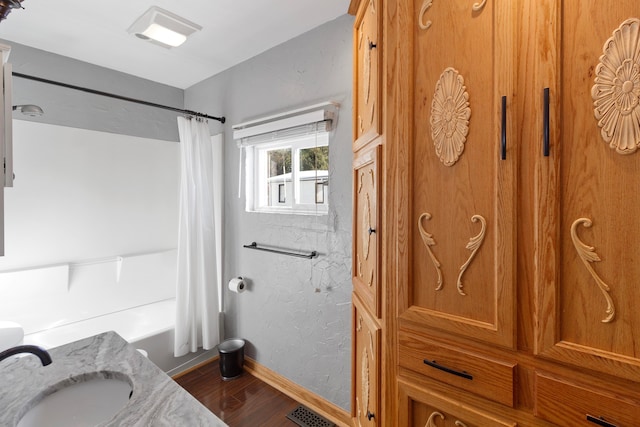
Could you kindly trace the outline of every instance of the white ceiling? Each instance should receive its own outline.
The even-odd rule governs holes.
[[[14,9],[5,21],[0,22],[0,38],[134,75],[184,89],[281,43],[346,13],[350,0],[179,0],[23,0],[24,10]],[[195,33],[180,47],[169,49],[139,39],[127,32],[130,25],[152,5],[168,10],[203,27],[202,31]]]

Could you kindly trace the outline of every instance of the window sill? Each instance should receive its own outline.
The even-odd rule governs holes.
[[[273,209],[256,209],[252,210],[247,210],[247,212],[252,213],[280,214],[285,215],[315,216],[328,216],[328,210],[317,211],[313,210],[308,210],[310,211],[305,210]]]

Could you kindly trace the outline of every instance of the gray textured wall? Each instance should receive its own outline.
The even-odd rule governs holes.
[[[33,120],[45,123],[162,140],[178,141],[177,121],[175,112],[137,104],[14,77],[13,104],[36,104],[43,108],[46,114],[34,120],[15,112],[14,118],[22,120]],[[12,71],[47,79],[164,105],[180,108],[184,108],[184,94],[183,90],[112,70],[15,43],[8,40],[0,40],[0,43],[12,46],[9,62],[14,66]]]
[[[351,240],[352,208],[351,173],[352,152],[351,147],[352,33],[353,17],[345,15],[185,90],[185,103],[188,108],[198,110],[223,111],[227,118],[227,125],[212,125],[212,132],[225,131],[225,281],[240,274],[250,279],[249,290],[242,294],[225,293],[227,337],[238,336],[249,341],[245,353],[263,365],[344,408],[350,407],[351,349]],[[231,126],[247,120],[326,100],[338,101],[341,105],[338,124],[330,146],[330,214],[318,217],[244,212],[244,197],[238,198],[238,150],[232,138]],[[321,255],[312,261],[245,249],[241,246],[252,241],[300,250],[317,250]]]

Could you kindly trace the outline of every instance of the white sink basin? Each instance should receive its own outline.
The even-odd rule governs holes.
[[[116,414],[128,403],[132,390],[131,386],[126,380],[98,378],[94,377],[85,381],[76,382],[68,385],[46,396],[27,412],[18,423],[17,427],[34,427],[38,426],[57,427],[80,427],[93,426],[109,420]]]

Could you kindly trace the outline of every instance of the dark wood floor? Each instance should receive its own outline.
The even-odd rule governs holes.
[[[286,415],[297,407],[298,403],[281,392],[249,374],[245,372],[239,377],[229,381],[223,381],[220,375],[218,359],[175,379],[179,384],[221,419],[231,427],[293,427],[298,425],[287,419]]]

